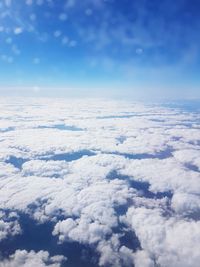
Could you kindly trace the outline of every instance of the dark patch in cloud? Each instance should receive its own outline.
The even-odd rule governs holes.
[[[95,153],[88,150],[81,150],[83,151],[79,151],[72,153],[63,153],[51,155],[47,155],[42,157],[35,158],[33,159],[37,159],[47,161],[51,160],[58,161],[66,161],[68,162],[80,159],[81,158],[84,156],[92,156],[96,155]],[[21,157],[10,156],[5,162],[11,164],[16,168],[20,169],[21,170],[24,163],[29,161],[30,159],[21,158]]]
[[[41,160],[46,160],[63,161],[61,160],[69,162],[72,161],[77,160],[83,157],[84,156],[92,156],[96,155],[95,153],[88,150],[81,150],[83,151],[79,151],[72,153],[64,153],[51,155],[39,158]]]
[[[155,192],[157,193],[152,192],[149,190],[150,186],[151,185],[147,182],[138,181],[131,179],[131,177],[124,175],[119,174],[117,171],[112,171],[107,177],[107,179],[119,179],[128,182],[129,186],[137,190],[143,197],[147,198],[151,198],[160,199],[166,197],[170,199],[171,199],[173,195],[172,192],[168,191],[162,192]],[[125,208],[122,206],[123,207],[119,207],[119,211],[122,215],[123,214],[125,213],[127,208]]]
[[[141,245],[139,240],[134,231],[129,231],[126,229],[125,228],[123,234],[120,238],[120,242],[123,247],[123,245],[134,251],[138,251],[136,250],[141,249]]]
[[[154,154],[143,153],[139,154],[119,153],[121,152],[109,152],[111,153],[106,152],[105,154],[111,154],[123,156],[126,158],[131,159],[139,159],[137,160],[144,159],[166,159],[172,157],[173,155],[172,156],[173,149],[169,148],[168,149],[161,151],[158,152]]]
[[[29,160],[27,159],[19,157],[11,156],[4,162],[11,164],[16,168],[21,169],[23,164]]]
[[[115,139],[121,144],[125,143],[123,142],[126,141],[127,137],[125,136],[121,136]]]
[[[0,129],[0,133],[8,132],[16,130],[15,129],[15,127],[9,127],[5,129]]]
[[[186,162],[185,167],[191,170],[196,172],[200,172],[199,168],[193,164],[189,163],[187,163]]]
[[[96,117],[96,119],[110,119],[125,118],[129,118],[137,116],[135,114],[133,115],[115,115],[101,116]]]
[[[40,126],[36,128],[43,129],[57,129],[65,131],[83,131],[84,129],[74,126],[67,125],[63,124],[55,124],[57,125],[47,126]]]

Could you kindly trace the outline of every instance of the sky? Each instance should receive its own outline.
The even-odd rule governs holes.
[[[72,0],[0,0],[0,95],[73,96],[97,96],[126,97],[136,99],[200,99],[200,77],[199,73],[200,65],[200,4],[198,0],[179,0],[175,1],[165,0],[131,0],[87,0],[81,1]]]

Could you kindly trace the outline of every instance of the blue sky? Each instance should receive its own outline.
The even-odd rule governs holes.
[[[179,0],[175,1],[145,0],[87,0],[83,1],[73,0],[6,0],[0,2],[0,94],[13,95],[38,95],[102,96],[144,98],[200,98],[200,39],[199,35],[200,29],[200,3],[196,0]]]

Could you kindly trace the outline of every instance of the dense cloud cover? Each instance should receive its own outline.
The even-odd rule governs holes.
[[[85,100],[21,99],[1,99],[0,114],[0,242],[1,259],[0,267],[31,266],[73,266],[63,248],[61,252],[37,245],[37,249],[29,244],[23,246],[17,241],[20,236],[27,239],[24,220],[31,220],[33,227],[51,226],[49,234],[56,246],[61,247],[67,245],[77,244],[86,251],[92,251],[92,257],[81,254],[86,266],[163,267],[197,267],[200,260],[199,244],[200,235],[200,136],[199,113],[155,105],[146,105],[121,101]],[[15,245],[12,251],[6,253],[7,242]]]

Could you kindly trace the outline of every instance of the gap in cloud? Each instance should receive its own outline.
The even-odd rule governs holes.
[[[190,141],[187,143],[195,146],[196,146],[197,151],[199,149],[200,149],[200,140],[196,140],[194,141]],[[199,148],[197,147],[198,145],[199,147]]]
[[[65,131],[84,131],[84,129],[74,126],[67,125],[63,124],[55,124],[57,125],[47,126],[39,126],[36,128],[41,129],[57,129]]]
[[[199,128],[198,126],[194,126],[200,123],[196,120],[196,121],[187,122],[183,122],[179,123],[175,122],[174,124],[165,124],[165,126],[171,127],[171,128],[175,126],[178,127],[176,126],[180,126],[179,128],[181,127],[183,129],[187,128],[192,129],[199,129]]]
[[[199,221],[200,219],[200,209],[197,210],[192,212],[184,216],[184,218],[186,218],[191,220],[191,219],[195,221]]]
[[[199,168],[195,165],[190,163],[187,163],[183,165],[190,170],[197,172],[200,172]]]
[[[123,118],[131,118],[136,116],[138,115],[135,114],[131,115],[115,115],[101,116],[96,117],[96,119],[108,119]]]
[[[173,156],[172,153],[174,150],[173,148],[169,147],[166,150],[160,151],[154,154],[143,153],[139,154],[122,153],[118,152],[108,152],[100,151],[104,154],[111,154],[115,155],[124,156],[125,158],[132,159],[139,159],[137,160],[144,159],[165,159],[169,158]]]
[[[161,119],[150,119],[150,121],[157,122],[158,122],[161,123],[159,122],[163,123],[167,120]]]
[[[159,192],[154,193],[149,190],[150,186],[150,183],[146,182],[138,181],[132,179],[128,176],[119,174],[117,171],[113,171],[106,177],[111,180],[114,179],[119,179],[125,181],[127,181],[130,187],[135,189],[138,191],[139,195],[141,195],[146,198],[159,199],[166,197],[169,199],[171,199],[173,195],[171,191]],[[126,213],[127,209],[127,207],[123,207],[123,206],[118,208],[118,211],[121,215]]]
[[[123,144],[127,139],[127,137],[125,136],[120,136],[117,138],[116,139],[118,142],[118,144]]]
[[[9,128],[1,129],[0,128],[0,133],[8,132],[16,130],[15,129],[15,127],[7,127]]]
[[[199,121],[197,120],[192,121],[194,120],[189,121],[187,120],[184,121],[184,120],[180,122],[175,121],[174,123],[168,123],[167,120],[157,119],[150,119],[150,121],[161,123],[163,123],[164,126],[172,128],[175,126],[178,127],[176,126],[181,126],[178,128],[182,127],[183,129],[187,127],[188,128],[198,129],[200,128],[196,125],[199,124]]]
[[[71,153],[59,153],[61,154],[48,155],[43,157],[37,158],[40,160],[47,160],[62,161],[66,161],[68,162],[80,159],[81,158],[84,156],[93,156],[97,154],[89,150],[81,150],[83,151],[79,151]]]
[[[119,240],[120,240],[121,247],[122,246],[123,246],[127,247],[135,252],[136,251],[140,249],[141,249],[141,245],[139,240],[134,231],[130,231],[126,229],[125,231],[123,228],[124,232],[122,236],[121,236]]]
[[[58,161],[66,161],[68,162],[80,159],[81,158],[84,156],[92,156],[96,155],[95,153],[88,150],[81,150],[83,151],[79,151],[72,153],[63,153],[50,155],[46,155],[41,157],[33,158],[36,159],[47,161],[51,160]],[[13,156],[9,156],[9,157],[5,162],[9,164],[11,164],[16,168],[20,169],[21,170],[23,164],[32,159],[28,159],[20,157]]]
[[[22,165],[26,162],[30,160],[29,159],[21,158],[22,157],[9,156],[9,158],[4,162],[10,164],[11,164],[16,168],[21,170],[22,169]]]

